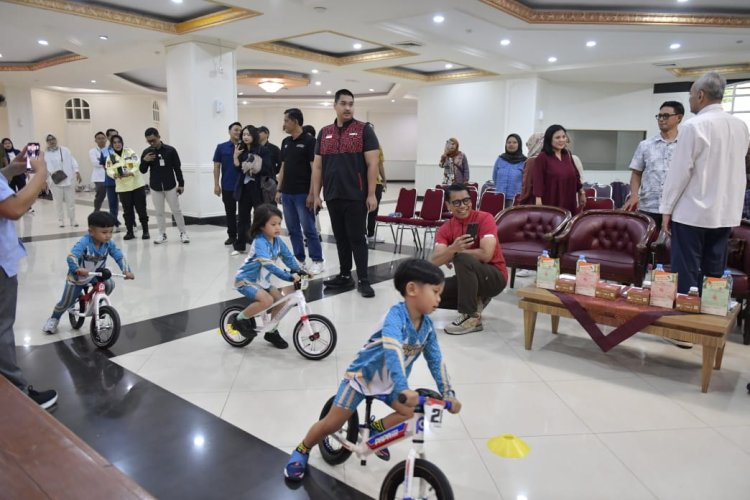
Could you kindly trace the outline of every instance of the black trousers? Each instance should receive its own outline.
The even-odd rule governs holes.
[[[662,214],[643,211],[639,212],[650,217],[655,221],[656,225],[656,234],[659,235],[657,234],[661,231],[662,225]]]
[[[687,225],[672,221],[671,226],[672,231],[671,248],[671,262],[672,272],[678,273],[678,293],[688,293],[691,286],[697,286],[701,291],[704,277],[721,277],[726,266],[728,253],[728,244],[731,228],[705,228]]]
[[[20,191],[22,189],[26,186],[26,174],[21,174],[16,176],[12,177],[9,183],[9,187],[16,192]]]
[[[238,229],[237,222],[237,212],[238,202],[235,200],[233,191],[222,190],[222,200],[224,205],[226,218],[227,229],[227,233],[230,238],[236,238]]]
[[[374,236],[375,232],[376,220],[376,216],[378,215],[379,207],[381,200],[383,192],[383,184],[377,184],[375,193],[377,202],[377,205],[374,211],[368,213],[367,218],[367,236],[370,237]]]
[[[102,182],[95,182],[95,188],[94,211],[100,211],[107,193],[105,184],[102,180]]]
[[[364,200],[357,201],[336,199],[326,201],[329,213],[333,233],[335,237],[340,266],[340,274],[349,275],[352,268],[352,255],[356,264],[358,279],[363,280],[368,279],[368,250],[365,229],[367,217],[367,206]]]
[[[126,226],[128,232],[132,232],[135,224],[135,211],[137,211],[142,228],[146,234],[148,231],[148,219],[146,204],[146,188],[143,186],[131,191],[118,193],[121,202],[123,207],[123,214]]]
[[[468,314],[475,314],[478,310],[478,301],[485,298],[491,298],[501,293],[506,285],[505,277],[497,267],[491,264],[481,262],[473,256],[462,252],[455,255],[452,261],[456,275],[446,279],[439,308],[450,309],[457,309],[459,313]]]
[[[243,185],[242,193],[240,199],[237,203],[239,208],[238,215],[238,219],[237,236],[234,245],[234,249],[240,251],[245,251],[248,238],[248,233],[250,226],[252,213],[255,208],[262,204],[262,196],[260,188],[257,181],[252,181]]]

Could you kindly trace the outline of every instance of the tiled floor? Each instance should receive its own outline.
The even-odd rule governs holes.
[[[505,290],[484,312],[484,331],[456,338],[440,333],[440,344],[464,411],[445,417],[443,428],[427,437],[427,456],[448,475],[457,499],[624,499],[746,499],[750,487],[750,398],[744,386],[750,381],[750,348],[742,345],[739,329],[730,337],[721,371],[714,373],[709,394],[699,392],[701,349],[681,350],[648,335],[637,335],[605,355],[573,321],[561,319],[559,335],[551,335],[549,321],[539,320],[533,351],[523,349],[522,316],[513,290]],[[355,291],[311,301],[311,309],[332,319],[338,332],[338,346],[332,356],[316,363],[302,358],[292,347],[281,352],[259,338],[242,350],[228,346],[216,332],[218,303],[237,298],[230,281],[241,261],[221,245],[225,232],[216,226],[190,226],[191,244],[172,241],[160,247],[138,239],[121,244],[135,269],[136,281],[119,283],[113,298],[125,325],[139,325],[114,350],[114,361],[127,370],[120,378],[130,385],[150,383],[192,404],[167,399],[176,410],[193,415],[191,408],[201,407],[200,422],[227,421],[236,436],[251,435],[287,454],[299,441],[335,388],[340,376],[379,319],[400,298],[387,277],[392,268],[387,264],[408,254],[393,254],[391,246],[381,245],[370,251],[370,264],[386,277],[375,285],[376,298],[363,300]],[[80,349],[85,340],[58,342],[88,331],[73,332],[64,320],[57,336],[44,336],[39,330],[62,290],[66,253],[75,240],[57,228],[48,203],[39,201],[35,217],[26,216],[20,224],[23,234],[30,237],[29,256],[22,268],[16,335],[19,345],[38,346],[57,341],[55,355],[65,356],[67,369],[90,358],[79,353],[74,361],[57,345]],[[391,447],[392,463],[371,459],[365,469],[354,459],[338,467],[327,466],[315,449],[310,464],[370,496],[377,496],[383,476],[399,460],[405,457],[409,443]],[[86,431],[87,419],[102,409],[77,410],[62,403],[59,418],[99,449],[117,457],[117,427],[110,438]],[[528,442],[532,452],[523,459],[504,459],[489,452],[487,439],[505,433],[516,434]],[[265,471],[264,483],[285,487],[281,474],[282,455],[274,455],[271,467],[261,459],[244,466]],[[279,490],[299,498],[348,498],[347,494],[308,486],[304,488]],[[412,386],[434,386],[424,362],[418,362],[410,381]],[[125,452],[117,465],[137,478],[147,476]],[[337,272],[335,245],[324,242],[327,275]],[[148,485],[166,499],[177,488],[165,474],[158,489],[149,477]],[[87,376],[106,379],[109,362],[105,358],[89,366]],[[27,366],[46,358],[32,346],[20,350]],[[129,434],[129,448],[148,447],[147,441],[161,437]],[[229,446],[213,450],[215,460],[232,459],[237,450]],[[454,312],[441,310],[432,316],[439,327],[452,320]],[[295,320],[293,311],[281,324],[281,333],[288,338]],[[386,197],[383,212],[392,211],[396,187]],[[179,498],[199,497],[197,491],[183,486]],[[122,413],[139,400],[122,398]],[[80,388],[76,389],[76,403],[88,401]],[[322,213],[323,233],[330,234],[326,213]],[[160,399],[149,400],[157,416]],[[55,385],[55,379],[44,379],[36,385]],[[97,401],[108,399],[109,391],[100,391]],[[387,408],[376,403],[376,414],[383,415]],[[530,278],[518,278],[517,287],[530,283]],[[71,376],[58,372],[58,381]],[[310,476],[310,485],[322,476]],[[60,234],[59,238],[37,238]]]

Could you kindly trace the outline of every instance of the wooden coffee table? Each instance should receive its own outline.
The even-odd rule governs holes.
[[[736,321],[740,308],[738,304],[726,317],[701,314],[688,314],[662,317],[646,328],[642,332],[664,337],[668,337],[702,345],[703,355],[701,386],[702,392],[707,393],[713,369],[720,370],[727,335]],[[536,322],[537,313],[549,314],[551,318],[552,333],[557,334],[560,317],[572,318],[572,315],[556,295],[547,290],[534,287],[526,287],[516,291],[520,299],[518,306],[524,311],[524,328],[525,350],[531,350]],[[612,301],[612,307],[607,311],[588,312],[595,323],[617,327],[624,321],[616,315],[618,303]]]

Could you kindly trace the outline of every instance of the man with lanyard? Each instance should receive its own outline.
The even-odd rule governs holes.
[[[334,106],[337,116],[334,123],[323,128],[319,133],[316,144],[312,177],[313,187],[308,199],[308,207],[315,210],[321,207],[320,191],[323,187],[339,257],[340,274],[324,282],[324,286],[333,289],[344,289],[354,287],[354,282],[351,276],[352,254],[356,263],[358,280],[357,290],[364,297],[375,297],[368,278],[368,250],[366,236],[366,220],[368,212],[376,209],[377,203],[375,193],[378,169],[379,143],[371,124],[353,119],[354,96],[348,89],[341,89],[335,93]]]

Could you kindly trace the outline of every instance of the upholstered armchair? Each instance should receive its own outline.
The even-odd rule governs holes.
[[[498,238],[506,264],[511,270],[509,287],[513,288],[517,268],[535,270],[537,265],[537,259],[541,254],[543,250],[549,251],[551,256],[555,256],[554,237],[571,219],[570,212],[560,208],[548,206],[525,205],[508,208],[499,213],[495,218],[497,226]]]
[[[601,278],[625,283],[642,284],[649,257],[649,247],[655,228],[655,222],[646,215],[618,210],[592,210],[581,213],[573,218],[562,232],[554,238],[558,246],[557,251],[562,273],[575,273],[576,263],[580,255],[585,255],[588,262],[600,263],[600,272]]]

